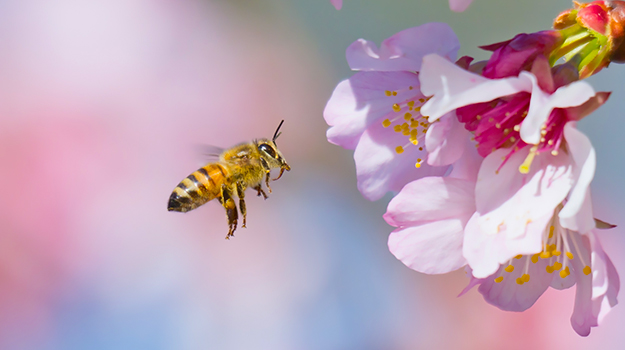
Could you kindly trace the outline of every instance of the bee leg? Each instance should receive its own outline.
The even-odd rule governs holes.
[[[245,193],[245,189],[242,183],[239,181],[236,186],[237,190],[237,195],[239,199],[239,206],[241,213],[243,217],[243,222],[242,227],[245,228],[246,226],[246,205],[244,199]]]
[[[261,184],[259,184],[255,187],[252,188],[257,191],[257,196],[263,196],[265,200],[268,198],[267,194],[265,193],[261,186]]]
[[[266,182],[266,186],[268,189],[270,194],[271,192],[272,194],[272,190],[269,184],[270,178],[270,173],[268,170],[266,173],[265,184]]]
[[[222,206],[225,208],[229,227],[229,231],[226,237],[227,240],[234,235],[234,231],[236,230],[238,221],[238,212],[229,188],[227,188],[225,184],[222,184],[221,189],[221,196],[220,198]]]

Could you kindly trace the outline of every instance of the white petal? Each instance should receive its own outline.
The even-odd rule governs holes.
[[[477,75],[459,67],[447,59],[433,53],[424,57],[419,79],[421,83],[421,91],[427,96],[433,96],[421,109],[422,114],[429,116],[429,121],[435,121],[443,115],[460,107],[481,102],[487,102],[499,97],[511,95],[521,91],[531,91],[532,86],[530,79],[515,77],[493,80]]]
[[[574,123],[568,123],[564,129],[564,136],[566,140],[570,155],[574,163],[573,174],[575,181],[567,202],[559,214],[560,224],[564,227],[577,232],[585,233],[595,228],[595,224],[590,195],[590,191],[589,186],[594,176],[596,165],[596,156],[595,151],[589,139],[581,132],[575,128]]]
[[[559,88],[552,94],[545,93],[539,87],[535,76],[529,72],[522,72],[519,77],[525,77],[532,82],[532,94],[528,114],[524,121],[522,122],[520,132],[521,139],[528,144],[539,144],[541,137],[541,128],[545,123],[554,108],[564,108],[577,106],[581,105],[596,95],[591,85],[583,81],[578,81]]]

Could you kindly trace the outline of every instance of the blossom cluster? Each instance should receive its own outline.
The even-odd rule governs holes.
[[[324,117],[330,127],[327,133],[328,141],[354,151],[358,188],[367,199],[377,200],[389,192],[395,193],[383,218],[395,229],[389,236],[388,245],[391,252],[408,267],[422,273],[440,274],[463,268],[472,276],[466,291],[476,286],[486,301],[504,310],[523,311],[531,307],[547,288],[564,289],[576,286],[576,298],[571,324],[578,334],[586,336],[617,303],[619,276],[599,242],[597,230],[614,227],[594,217],[590,187],[596,167],[596,154],[589,138],[576,128],[577,121],[589,116],[609,98],[609,92],[597,92],[583,79],[599,72],[611,62],[621,62],[625,1],[595,2],[578,5],[556,17],[554,29],[528,34],[520,34],[510,40],[482,47],[492,53],[487,61],[474,63],[471,57],[456,58],[461,45],[451,28],[443,23],[429,23],[402,31],[383,41],[380,46],[361,38],[347,48],[346,61],[357,73],[338,84],[325,108]]]

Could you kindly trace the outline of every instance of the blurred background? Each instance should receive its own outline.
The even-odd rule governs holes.
[[[460,54],[486,59],[477,46],[509,39],[517,33],[549,29],[553,18],[572,4],[566,0],[478,0],[463,14],[452,13],[445,0],[421,1],[346,0],[339,12],[326,0],[132,0],[82,1],[0,0],[0,201],[0,349],[455,349],[520,348],[615,349],[624,343],[625,308],[618,305],[587,338],[578,337],[569,324],[575,290],[549,291],[525,313],[504,312],[485,303],[475,289],[457,299],[468,280],[462,271],[440,276],[421,275],[405,267],[388,252],[386,241],[391,228],[381,219],[390,196],[372,204],[357,192],[352,152],[327,143],[322,111],[337,82],[351,75],[344,56],[345,48],[360,37],[378,42],[403,29],[431,21],[449,22],[463,45]],[[234,239],[226,241],[227,226],[223,209],[215,201],[187,214],[167,212],[166,202],[175,185],[204,163],[196,145],[207,144],[226,147],[258,137],[270,137],[281,119],[286,119],[278,144],[293,170],[271,185],[274,191],[266,202],[248,191],[248,228],[238,230]],[[580,125],[597,148],[598,168],[593,185],[596,216],[621,227],[600,233],[603,244],[621,274],[625,274],[624,246],[625,162],[622,145],[625,67],[614,65],[591,80],[596,89],[614,91],[608,103]]]

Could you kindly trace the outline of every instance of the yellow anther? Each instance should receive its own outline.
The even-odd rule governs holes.
[[[500,123],[496,123],[495,127],[498,129],[502,128],[501,127],[501,124]]]
[[[533,146],[530,150],[530,151],[524,162],[519,166],[519,172],[523,174],[527,174],[530,170],[530,166],[536,154],[537,148],[537,146]]]
[[[561,252],[557,250],[554,250],[552,253],[553,256],[560,256],[561,254]]]
[[[391,96],[392,94],[392,92],[387,90],[385,92],[386,97],[387,96]]]
[[[572,260],[574,259],[574,255],[570,252],[566,252],[566,256],[570,259]]]
[[[568,265],[564,270],[560,271],[560,273],[559,273],[561,278],[566,278],[570,273]]]
[[[509,273],[513,272],[514,270],[514,266],[512,265],[508,265],[504,270]]]
[[[530,275],[528,274],[523,274],[521,277],[521,279],[525,282],[529,282],[530,278]]]
[[[590,266],[585,266],[583,270],[583,272],[585,275],[589,275],[592,272]]]
[[[396,153],[400,154],[404,152],[404,150],[402,146],[397,146],[395,150],[396,152]]]
[[[515,255],[515,259],[521,259],[522,257],[522,255],[520,254],[516,256]]]
[[[415,166],[416,168],[420,168],[421,166],[421,164],[420,163],[416,163]]]
[[[476,118],[478,121],[482,119],[483,118],[479,115],[477,115]]]
[[[404,119],[408,121],[412,118],[412,114],[410,113],[405,113],[404,118]]]
[[[522,285],[524,284],[524,282],[521,278],[517,278],[516,281],[517,284]]]
[[[555,251],[556,248],[556,244],[552,244],[547,246],[548,251],[552,252]]]
[[[413,88],[413,86],[409,86],[409,90],[412,90]]]
[[[503,276],[501,276],[497,277],[494,281],[497,283],[501,283],[502,282],[504,278]]]
[[[552,224],[552,226],[550,226],[549,231],[549,237],[547,238],[551,238],[553,237],[553,233],[554,233],[555,228]]]
[[[388,127],[391,125],[391,121],[389,119],[385,119],[382,123],[383,127],[387,128]]]
[[[548,140],[547,143],[549,145],[553,145],[554,141],[552,140]]]
[[[409,125],[408,123],[404,123],[401,125],[402,129],[402,130],[406,130],[409,129]]]
[[[392,93],[393,96],[396,96],[397,94],[396,90],[395,92],[394,90]]]
[[[511,142],[516,142],[516,137],[512,136],[510,139]]]
[[[558,155],[558,151],[557,150],[553,150],[552,152],[551,150],[551,154],[554,156],[557,156]]]
[[[519,132],[520,130],[520,125],[516,125],[513,127],[514,131]]]
[[[393,111],[398,112],[402,111],[401,110],[401,106],[400,108],[399,104],[395,103],[392,107]]]
[[[508,135],[510,133],[510,129],[506,128],[507,129],[504,129],[503,133],[505,134],[503,135]]]
[[[413,109],[417,112],[420,112],[421,108],[422,107],[416,107]],[[427,116],[424,116],[424,118],[427,118]]]
[[[411,136],[416,137],[418,135],[418,131],[416,129],[412,129],[414,130],[411,130],[410,134]]]
[[[422,103],[426,102],[426,100],[422,98],[421,99],[420,97],[419,102]]]
[[[419,126],[419,122],[417,121],[412,121],[410,125],[411,128],[417,128]],[[416,129],[415,130],[416,132]]]
[[[542,131],[541,129],[541,135],[545,136],[547,133],[547,131],[543,129]]]
[[[411,138],[410,141],[413,145],[418,145],[419,142],[418,139],[414,138],[415,139]]]
[[[407,105],[410,107],[413,107],[414,105],[414,101],[410,101],[408,103],[407,101]]]
[[[553,267],[548,265],[547,267],[546,265],[546,272],[548,273],[552,273],[554,272],[554,268]]]
[[[405,137],[406,136],[410,135],[410,130],[406,128],[402,131],[402,133]]]
[[[417,162],[422,162],[422,160],[423,159],[419,158],[418,157]]]
[[[490,117],[492,118],[489,118],[488,122],[492,123],[493,121],[494,123],[494,118]]]
[[[539,254],[534,254],[531,258],[532,263],[537,263],[538,261]]]
[[[510,115],[510,112],[506,112],[505,115],[506,118],[510,117],[511,113]]]
[[[399,125],[395,125],[393,129],[396,132],[401,132],[402,130],[401,126]]]
[[[419,147],[419,151],[423,151],[423,147]]]
[[[540,253],[540,258],[545,259],[547,259],[551,257],[551,252],[547,251],[544,251]]]
[[[553,270],[555,270],[556,271],[561,269],[562,267],[562,263],[561,263],[557,261],[555,262],[554,262],[553,266]]]

